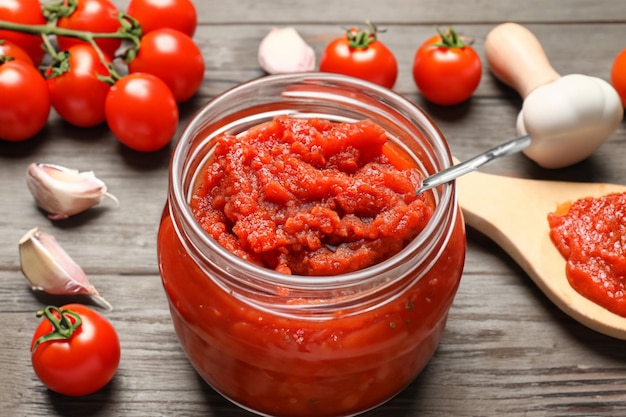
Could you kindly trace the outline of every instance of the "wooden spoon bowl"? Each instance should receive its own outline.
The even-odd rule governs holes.
[[[626,318],[615,314],[582,296],[571,287],[565,274],[566,262],[553,244],[549,236],[548,213],[553,212],[559,204],[587,197],[597,197],[614,192],[626,192],[626,185],[600,183],[583,183],[521,179],[488,174],[477,171],[456,179],[459,202],[464,214],[465,223],[484,234],[495,242],[515,260],[554,304],[564,312],[582,324],[599,332],[615,338],[626,340]]]

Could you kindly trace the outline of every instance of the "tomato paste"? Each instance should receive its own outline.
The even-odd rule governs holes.
[[[415,189],[422,177],[413,156],[390,140],[380,126],[370,121],[348,123],[278,117],[239,134],[220,136],[206,162],[190,173],[201,177],[182,194],[191,196],[192,216],[179,209],[180,199],[169,199],[159,228],[158,249],[160,270],[176,333],[188,358],[200,375],[217,391],[235,403],[261,414],[283,417],[330,417],[354,415],[376,406],[393,397],[417,376],[436,351],[461,276],[465,253],[464,223],[453,194],[445,194],[439,189],[425,194],[416,198]],[[218,253],[195,239],[197,222],[227,250]],[[354,289],[321,274],[337,274],[361,268],[360,273],[341,276],[355,278]],[[435,226],[421,245],[407,244],[427,223]],[[398,140],[429,155],[417,138],[407,134]],[[303,289],[297,285],[305,280],[310,285]],[[365,268],[381,261],[380,268]],[[273,281],[264,281],[265,275],[273,275]],[[276,279],[288,287],[274,285]]]
[[[190,203],[197,220],[220,244],[239,257],[283,273],[305,275],[334,275],[358,270],[379,262],[398,252],[422,230],[432,214],[433,203],[414,193],[423,178],[418,168],[400,169],[395,165],[407,164],[389,151],[386,133],[381,127],[368,120],[352,123],[333,122],[321,119],[300,119],[281,116],[238,135],[225,135],[220,138],[212,158],[204,170],[200,185]]]
[[[566,260],[566,275],[571,286],[583,296],[611,311],[626,318],[626,193],[614,193],[597,198],[584,198],[561,207],[554,213],[550,213],[548,217],[551,239]]]

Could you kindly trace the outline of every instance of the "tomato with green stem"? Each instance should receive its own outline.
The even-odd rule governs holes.
[[[184,102],[193,96],[199,89],[203,81],[205,68],[203,56],[200,49],[190,37],[176,30],[166,28],[152,31],[142,37],[136,55],[127,57],[129,62],[128,67],[130,73],[148,73],[156,76],[165,82],[172,91],[177,102]]]
[[[470,44],[457,34],[454,29],[450,28],[446,31],[439,30],[439,33],[426,40],[417,50],[413,62],[413,78],[418,88],[426,99],[436,104],[443,105],[451,105],[460,103],[470,98],[480,83],[482,72],[482,64],[479,56]]]
[[[12,42],[7,40],[0,39],[0,61],[4,62],[12,59],[17,60],[21,60],[26,62],[34,66],[32,59],[23,49]]]
[[[46,20],[42,12],[39,0],[0,0],[0,20],[17,23],[32,25],[46,25]],[[28,54],[35,65],[39,65],[42,62],[45,52],[42,45],[43,43],[41,36],[36,34],[31,34],[8,30],[0,30],[0,39],[8,40],[19,46]]]
[[[619,52],[615,58],[611,68],[611,83],[618,93],[621,99],[623,107],[626,107],[626,48]]]
[[[22,60],[9,60],[4,62],[0,61],[0,139],[11,141],[22,141],[30,138],[42,130],[47,122],[49,116],[51,105],[50,97],[45,79],[32,64]]]
[[[46,71],[48,88],[49,88],[52,106],[63,119],[76,126],[83,127],[91,127],[103,123],[105,119],[105,101],[111,85],[103,79],[110,77],[109,69],[101,60],[94,48],[88,44],[79,44],[71,46],[67,51],[60,53],[60,59]]]
[[[35,330],[31,343],[31,360],[34,371],[43,384],[53,391],[67,396],[81,396],[91,394],[99,390],[111,381],[119,366],[121,351],[118,334],[112,324],[104,317],[94,310],[84,305],[70,304],[60,308],[48,306],[38,313],[43,319]]]
[[[64,4],[68,6],[65,12],[67,15],[60,15],[56,23],[59,28],[96,33],[112,33],[117,32],[120,28],[119,11],[115,5],[111,0],[63,0]],[[117,50],[121,44],[121,40],[116,38],[98,38],[95,41],[98,46],[109,58],[113,58]],[[70,46],[78,44],[85,43],[85,41],[78,38],[66,36],[57,36],[58,47],[62,50],[67,50]]]
[[[176,131],[179,119],[178,107],[171,90],[162,80],[153,75],[144,73],[133,73],[118,80],[111,88],[105,102],[105,115],[108,126],[121,143],[134,150],[142,152],[151,152],[164,148],[171,140]]]
[[[184,33],[190,37],[193,37],[197,26],[197,12],[195,7],[191,0],[130,0],[126,11],[128,15],[138,20],[144,35],[157,29],[169,28],[177,30]]]
[[[352,76],[378,84],[391,89],[396,82],[398,71],[398,66],[395,56],[387,46],[378,39],[378,28],[368,21],[369,30],[361,30],[354,28],[347,30],[345,35],[335,39],[327,45],[320,59],[319,67],[320,71],[336,73]]]

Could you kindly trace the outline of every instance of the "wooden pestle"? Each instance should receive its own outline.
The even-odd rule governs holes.
[[[551,65],[540,42],[533,33],[523,26],[515,23],[503,23],[491,30],[485,39],[485,54],[493,74],[501,81],[516,90],[524,100],[536,87],[550,83],[558,79],[560,75]]]
[[[523,99],[523,105],[517,119],[517,134],[521,136],[529,134],[531,138],[531,144],[523,151],[525,155],[545,168],[559,168],[571,165],[581,161],[589,156],[615,132],[623,117],[623,108],[618,94],[608,82],[599,78],[580,74],[572,74],[561,76],[551,65],[540,42],[527,28],[515,23],[503,23],[491,30],[485,40],[485,53],[492,73],[504,83],[515,89]]]

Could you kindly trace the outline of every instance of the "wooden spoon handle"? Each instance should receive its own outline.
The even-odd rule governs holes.
[[[498,79],[516,90],[524,100],[529,93],[539,86],[552,82],[560,77],[559,73],[552,67],[539,40],[525,27],[515,23],[503,23],[492,29],[488,34],[485,41],[485,54],[491,70]]]

